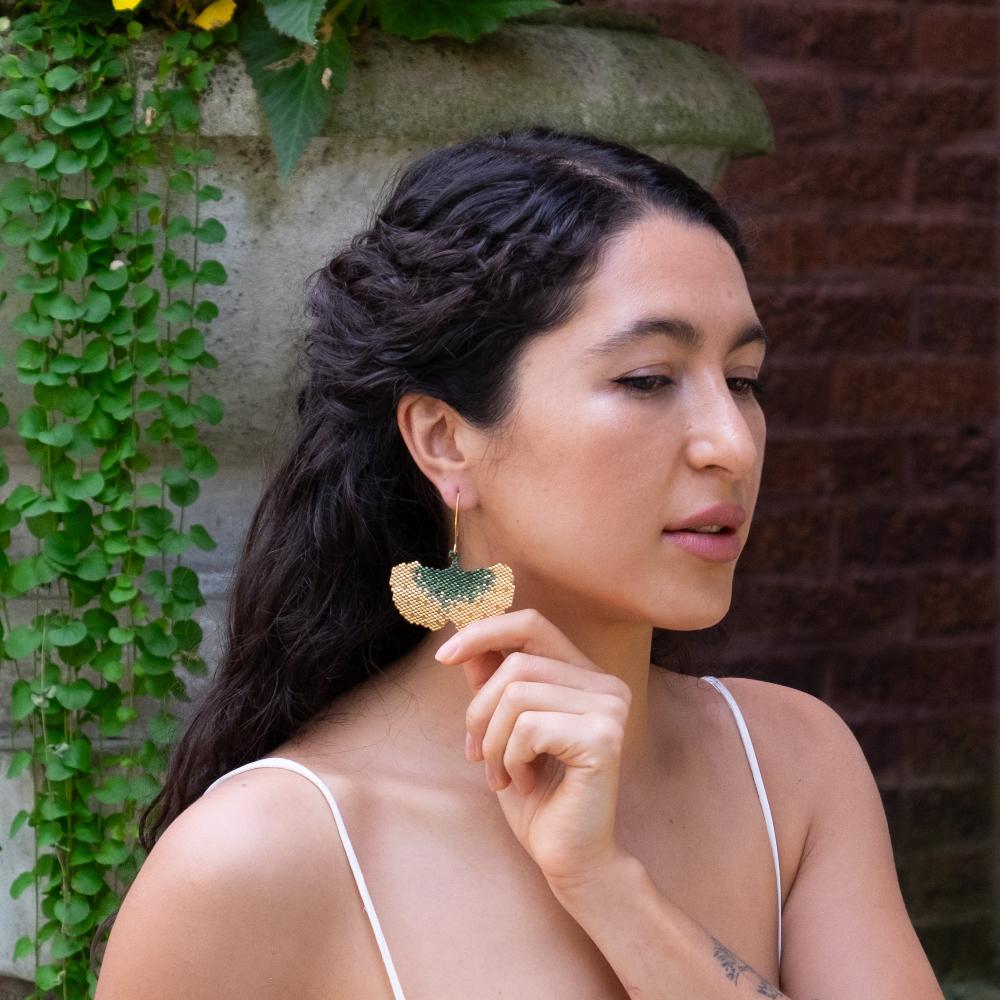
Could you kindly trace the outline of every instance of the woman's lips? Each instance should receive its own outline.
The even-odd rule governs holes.
[[[709,561],[722,562],[735,560],[741,552],[741,541],[738,532],[729,528],[718,533],[703,533],[690,530],[663,531],[663,535],[675,544],[691,553]]]

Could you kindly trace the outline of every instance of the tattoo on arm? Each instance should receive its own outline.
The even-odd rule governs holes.
[[[763,978],[747,963],[742,960],[713,936],[712,939],[715,945],[714,956],[722,967],[727,978],[734,983],[738,982],[741,973],[748,973],[750,977],[756,980],[756,992],[760,995],[774,1000],[789,999],[781,991]]]

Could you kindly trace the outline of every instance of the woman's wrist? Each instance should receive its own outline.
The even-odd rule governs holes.
[[[606,863],[580,875],[557,878],[547,877],[549,887],[564,908],[575,916],[584,916],[587,912],[595,910],[606,910],[609,901],[622,898],[639,889],[648,878],[648,873],[643,863],[633,855],[622,849],[609,858]]]

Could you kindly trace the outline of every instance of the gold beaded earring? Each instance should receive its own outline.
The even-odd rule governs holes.
[[[513,569],[503,563],[472,570],[462,570],[458,555],[458,538],[459,492],[455,503],[454,540],[449,553],[449,565],[444,568],[425,567],[417,561],[396,564],[391,569],[390,580],[393,602],[406,620],[433,630],[441,629],[450,619],[459,629],[470,622],[503,613],[512,605],[514,591]]]

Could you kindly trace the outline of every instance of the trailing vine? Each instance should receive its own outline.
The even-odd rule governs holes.
[[[15,293],[24,297],[22,310],[3,323],[18,383],[31,387],[32,401],[15,418],[26,469],[0,503],[0,662],[10,675],[11,757],[7,779],[31,778],[33,805],[16,813],[8,837],[33,830],[33,864],[9,886],[14,900],[33,888],[36,933],[17,938],[12,959],[34,958],[34,997],[91,998],[97,983],[91,952],[103,920],[116,911],[143,860],[135,817],[159,788],[178,723],[170,704],[189,700],[184,675],[207,675],[195,611],[204,604],[197,574],[181,561],[190,546],[212,551],[217,544],[202,524],[185,525],[185,511],[218,466],[197,431],[222,419],[220,400],[196,389],[197,369],[218,366],[206,343],[219,309],[204,290],[227,283],[225,267],[201,249],[225,241],[225,227],[204,211],[223,191],[201,177],[214,155],[199,143],[199,103],[219,59],[235,46],[242,53],[272,131],[280,177],[287,177],[302,150],[323,123],[332,90],[343,90],[349,66],[348,41],[370,24],[413,39],[444,33],[470,41],[512,16],[558,5],[552,0],[474,0],[448,5],[397,0],[278,0],[237,4],[123,0],[51,0],[8,4],[0,22],[0,239],[13,252],[0,255],[0,307]],[[142,74],[136,47],[151,26],[158,46],[155,81]],[[8,485],[12,472],[0,449],[0,488]],[[0,429],[12,419],[0,392]]]

